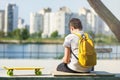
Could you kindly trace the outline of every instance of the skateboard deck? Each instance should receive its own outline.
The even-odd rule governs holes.
[[[88,73],[71,73],[58,71],[54,71],[53,73],[52,71],[52,75],[56,77],[81,77],[85,76],[83,77],[88,76],[97,77],[95,76],[104,77],[112,77],[116,75],[103,71],[95,71]]]
[[[15,75],[13,73],[14,70],[34,70],[35,71],[35,75],[41,75],[42,73],[41,69],[45,69],[44,68],[38,67],[8,67],[4,66],[3,68],[7,70],[7,75],[11,76]]]

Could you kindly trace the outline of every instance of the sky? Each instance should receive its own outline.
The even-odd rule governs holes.
[[[83,7],[90,9],[91,8],[87,1],[88,0],[0,0],[0,9],[4,10],[7,3],[13,3],[17,5],[19,9],[19,17],[23,18],[24,20],[25,18],[25,23],[28,24],[29,24],[30,18],[30,13],[33,12],[37,12],[44,8],[50,7],[52,10],[52,12],[56,12],[60,9],[58,8],[65,6],[71,9],[72,12],[78,12],[79,9]],[[111,11],[120,21],[120,0],[102,0],[102,1]]]

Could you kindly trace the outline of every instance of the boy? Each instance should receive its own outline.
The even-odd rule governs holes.
[[[63,63],[59,64],[57,68],[57,71],[61,71],[74,73],[85,72],[90,72],[92,69],[92,67],[88,67],[86,68],[81,66],[78,61],[72,53],[73,52],[77,57],[78,53],[78,43],[79,37],[72,33],[78,33],[82,35],[83,34],[85,33],[82,31],[82,25],[80,20],[76,18],[72,18],[69,23],[69,26],[71,34],[69,34],[69,35],[65,37],[65,41],[64,41],[63,45],[65,48],[63,60]]]

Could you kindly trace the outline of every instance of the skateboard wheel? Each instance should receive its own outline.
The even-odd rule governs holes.
[[[7,75],[12,76],[13,76],[13,70],[8,70],[7,73]]]
[[[42,75],[42,72],[40,71],[35,71],[35,75]]]

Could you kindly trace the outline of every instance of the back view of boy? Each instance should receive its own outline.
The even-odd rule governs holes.
[[[76,18],[72,18],[69,23],[69,27],[71,34],[67,35],[65,38],[65,40],[63,44],[65,52],[64,50],[64,54],[63,61],[62,63],[58,65],[57,70],[58,71],[70,72],[74,73],[85,72],[90,72],[91,71],[93,66],[85,67],[84,68],[81,64],[80,66],[78,59],[76,59],[76,55],[78,58],[78,45],[79,37],[73,33],[76,33],[82,35],[85,33],[82,31],[82,27],[83,28],[80,20]]]

